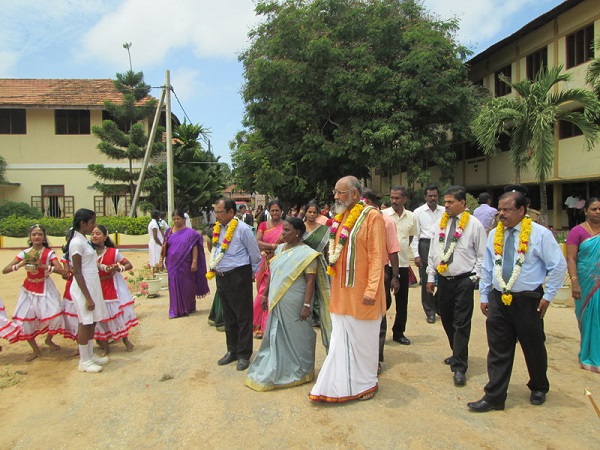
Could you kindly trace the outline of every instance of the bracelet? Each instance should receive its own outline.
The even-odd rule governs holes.
[[[12,271],[16,271],[21,267],[18,264],[14,264],[12,267]]]
[[[121,265],[119,267],[119,271],[122,272],[126,271],[125,270],[125,266]]]
[[[573,281],[578,279],[578,277],[576,276],[574,276],[569,278],[571,279],[569,280]]]
[[[303,306],[306,307],[310,308],[312,306],[310,304],[306,303],[304,303]]]

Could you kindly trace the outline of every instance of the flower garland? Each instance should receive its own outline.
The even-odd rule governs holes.
[[[446,236],[446,227],[450,216],[445,212],[442,217],[440,224],[439,239],[440,251],[442,256],[440,264],[437,265],[437,272],[441,274],[445,272],[448,268],[448,262],[453,253],[458,241],[462,235],[467,224],[470,218],[470,214],[468,212],[464,211],[453,235],[451,239],[452,239],[447,251],[444,252]]]
[[[214,248],[213,253],[213,259],[209,267],[209,270],[206,274],[206,278],[210,280],[215,277],[215,268],[223,258],[228,249],[235,231],[238,225],[238,218],[234,217],[228,224],[222,244],[218,253],[217,252],[217,247],[219,240],[221,228],[221,223],[217,221],[214,226],[212,238],[212,243]]]
[[[529,216],[525,216],[521,223],[521,228],[519,236],[519,243],[517,251],[518,257],[514,267],[509,281],[505,282],[502,275],[502,270],[504,238],[505,227],[502,222],[498,223],[494,239],[494,260],[495,265],[494,270],[495,276],[502,291],[502,302],[508,306],[512,303],[512,295],[511,290],[519,275],[527,253],[529,241],[532,229],[532,220]]]
[[[329,237],[329,248],[334,249],[329,255],[329,261],[327,269],[327,274],[334,277],[336,273],[334,267],[341,254],[342,250],[348,239],[350,233],[356,222],[365,208],[367,204],[361,199],[352,209],[342,227],[337,245],[335,245],[335,238],[343,216],[343,214],[337,214],[334,218],[330,228]]]

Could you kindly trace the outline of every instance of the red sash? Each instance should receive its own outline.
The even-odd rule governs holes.
[[[28,272],[25,280],[22,286],[28,291],[37,294],[43,295],[45,291],[45,286],[46,272],[43,268],[39,267],[35,272]],[[48,264],[48,257],[52,250],[45,247],[39,259],[46,267]]]
[[[104,300],[110,301],[118,299],[118,297],[113,278],[113,273],[99,270],[99,274]],[[107,247],[103,257],[98,259],[99,262],[107,266],[117,264],[116,257],[117,253],[115,248]]]

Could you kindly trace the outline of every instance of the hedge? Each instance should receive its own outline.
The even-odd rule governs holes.
[[[29,230],[32,225],[37,224],[44,226],[48,235],[57,236],[64,236],[72,225],[73,218],[58,219],[45,217],[38,219],[32,219],[12,215],[8,217],[0,220],[0,235],[10,237],[28,237]],[[134,218],[123,216],[109,216],[105,217],[97,217],[97,223],[103,225],[108,228],[109,233],[113,233],[117,232],[132,235],[142,235],[148,233],[147,228],[151,218],[148,216]]]

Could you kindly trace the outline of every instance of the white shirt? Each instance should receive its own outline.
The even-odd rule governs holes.
[[[187,228],[192,228],[191,221],[190,217],[188,213],[184,213],[185,224]]]
[[[481,277],[481,268],[483,261],[487,236],[486,231],[481,223],[478,219],[471,215],[462,236],[458,240],[455,247],[452,261],[445,272],[439,276],[453,277],[467,273],[474,273],[477,277]],[[440,231],[438,222],[434,236],[431,242],[427,268],[428,282],[434,282],[437,265],[441,262],[443,250],[445,243],[440,244],[439,239],[439,235]],[[450,218],[446,226],[446,240],[452,238],[449,234],[449,230],[451,226],[452,219]],[[464,212],[457,216],[457,228],[462,215],[466,213]]]
[[[418,231],[417,224],[417,220],[414,215],[414,213],[404,208],[400,217],[392,207],[384,209],[383,213],[392,218],[396,225],[396,230],[398,241],[400,245],[400,250],[398,253],[399,263],[399,267],[409,267],[409,260],[408,249],[410,245],[410,237],[416,235]]]
[[[411,244],[412,251],[415,257],[420,257],[418,250],[418,239],[432,239],[438,226],[442,216],[446,209],[438,204],[436,210],[432,211],[426,203],[414,210],[414,214],[417,220],[418,231]]]

